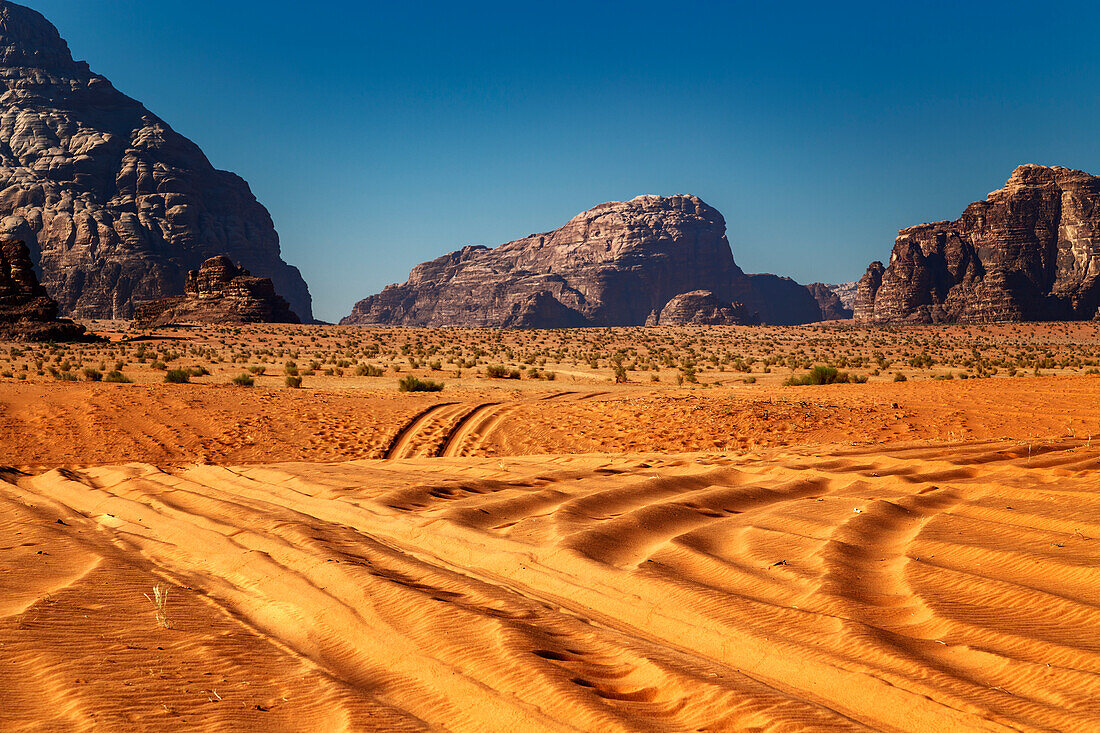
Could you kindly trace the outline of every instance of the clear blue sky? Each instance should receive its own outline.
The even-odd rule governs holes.
[[[724,213],[737,262],[748,271],[787,274],[803,282],[856,280],[871,259],[886,259],[898,228],[957,216],[968,203],[999,187],[1018,163],[1062,164],[1100,174],[1100,10],[1095,3],[949,2],[891,3],[666,3],[292,2],[280,0],[23,0],[56,24],[76,55],[202,147],[215,166],[241,174],[273,215],[287,260],[300,267],[310,286],[318,317],[332,321],[348,313],[354,301],[404,279],[413,265],[470,243],[493,245],[557,226],[594,204],[644,194],[695,193]]]

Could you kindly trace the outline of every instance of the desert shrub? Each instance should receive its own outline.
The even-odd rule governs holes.
[[[379,377],[383,376],[384,371],[382,368],[371,365],[360,365],[356,370],[356,376]]]
[[[287,375],[285,379],[285,383],[286,387],[293,389],[299,389],[301,386],[303,381],[301,376],[297,376]]]
[[[487,365],[485,373],[488,378],[505,379],[520,379],[521,374],[518,369],[509,369],[502,365]]]
[[[104,381],[110,383],[131,383],[132,381],[119,370],[114,370],[107,373],[104,377]]]
[[[70,372],[55,372],[55,377],[60,381],[77,381],[77,377]]]
[[[262,366],[250,366],[248,369],[252,374],[257,375],[262,375],[266,372],[266,367]]]
[[[209,375],[211,373],[203,366],[191,367],[188,371],[191,377],[200,377]]]
[[[97,369],[89,368],[85,368],[83,371],[86,381],[97,382],[101,381],[103,378],[103,373]]]
[[[167,383],[172,383],[179,384],[189,382],[191,375],[190,370],[182,369],[174,369],[172,370],[168,370],[165,374],[164,381]]]
[[[846,372],[839,371],[834,367],[830,366],[814,365],[808,374],[801,377],[792,377],[784,382],[785,386],[823,385],[845,383],[866,383],[868,378],[862,375],[851,375]]]
[[[896,382],[903,382],[907,381],[907,377],[903,373],[899,372],[895,374],[893,381]]]
[[[757,378],[753,376],[752,376],[742,379],[743,383],[748,384],[755,384],[757,380]]]
[[[441,392],[444,387],[443,383],[429,380],[421,380],[411,374],[401,379],[398,385],[399,391],[404,392]]]
[[[234,384],[244,387],[251,387],[255,384],[253,379],[248,373],[243,373],[232,380]]]
[[[165,371],[167,368],[166,364],[160,361],[154,361],[150,366],[151,369],[162,371]]]

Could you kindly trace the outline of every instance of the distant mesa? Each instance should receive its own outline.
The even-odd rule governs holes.
[[[900,230],[887,266],[874,261],[857,285],[856,320],[872,323],[930,323],[1059,320],[1090,320],[1100,313],[1100,177],[1060,166],[1023,165],[1015,169],[1004,188],[990,193],[986,200],[970,204],[958,220],[924,224]]]
[[[724,303],[708,290],[698,290],[674,296],[659,313],[652,312],[646,322],[646,326],[669,325],[743,325],[758,322],[754,314],[747,313],[745,307],[739,303]]]
[[[304,319],[312,320],[311,297],[298,270],[281,261],[279,240],[268,212],[254,197],[247,183],[236,175],[214,169],[201,150],[136,101],[117,91],[107,79],[91,72],[85,62],[76,62],[56,29],[39,13],[16,3],[0,2],[0,236],[25,240],[39,269],[41,282],[66,315],[91,318],[130,318],[136,302],[182,293],[186,274],[212,255],[224,253],[272,281]]]
[[[17,240],[2,240],[0,244],[0,340],[69,341],[81,338],[85,335],[85,328],[66,319],[58,319],[58,305],[46,292],[38,280],[25,243]]]
[[[136,305],[133,327],[146,328],[182,323],[233,324],[262,323],[300,323],[298,316],[292,311],[286,300],[277,294],[270,279],[251,276],[248,271],[235,265],[227,256],[215,256],[205,261],[198,270],[188,273],[183,294]]]
[[[667,197],[649,195],[622,202],[607,202],[579,215],[552,232],[536,234],[497,247],[469,246],[413,268],[406,284],[387,286],[381,293],[361,300],[341,323],[347,325],[450,326],[535,328],[591,326],[632,326],[663,319],[669,305],[668,319],[712,318],[727,322],[760,322],[785,325],[820,321],[822,308],[808,289],[792,280],[771,275],[747,275],[735,264],[722,215],[694,195],[678,195]],[[701,306],[688,314],[692,302]]]

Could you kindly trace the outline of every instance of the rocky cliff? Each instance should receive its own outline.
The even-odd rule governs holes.
[[[86,329],[68,320],[58,318],[58,307],[38,281],[26,245],[19,240],[1,240],[0,245],[0,340],[49,340],[60,341],[73,340],[83,336]]]
[[[817,302],[821,312],[821,320],[840,320],[851,319],[854,311],[846,307],[836,289],[837,286],[832,286],[821,283],[812,283],[805,286]]]
[[[383,292],[360,301],[341,323],[355,325],[565,327],[645,324],[651,313],[660,314],[675,296],[705,289],[723,304],[742,303],[748,315],[768,323],[801,323],[820,320],[820,307],[806,288],[790,280],[768,275],[746,275],[734,262],[721,214],[695,196],[670,196],[640,196],[626,202],[608,202],[579,215],[555,231],[532,235],[497,247],[469,246],[413,268],[406,284],[386,287]]]
[[[25,239],[40,270],[42,283],[67,315],[129,318],[135,302],[181,293],[186,273],[211,256],[224,252],[262,276],[270,277],[303,318],[312,319],[310,294],[298,270],[280,260],[279,240],[267,210],[257,202],[246,182],[234,174],[214,169],[199,148],[81,62],[75,62],[57,30],[39,12],[0,0],[0,235]]]
[[[300,323],[300,319],[291,311],[287,301],[277,294],[270,279],[255,277],[225,256],[216,256],[205,261],[198,270],[189,272],[184,287],[184,295],[170,297],[136,305],[133,323],[134,327],[143,328],[167,325],[173,323]]]
[[[919,225],[900,231],[887,267],[874,262],[859,284],[856,318],[874,323],[920,323],[1092,319],[1100,307],[1100,177],[1061,167],[1025,165],[1015,170],[1004,187],[967,207],[959,220]]]

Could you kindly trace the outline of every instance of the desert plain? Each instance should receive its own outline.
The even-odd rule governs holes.
[[[97,321],[95,343],[0,345],[0,730],[118,729],[183,730],[1096,730],[1100,723],[1100,442],[1100,324],[1079,323],[928,327],[673,327],[524,331],[297,326],[185,327],[139,331]],[[442,392],[398,391],[408,376],[442,385]]]

